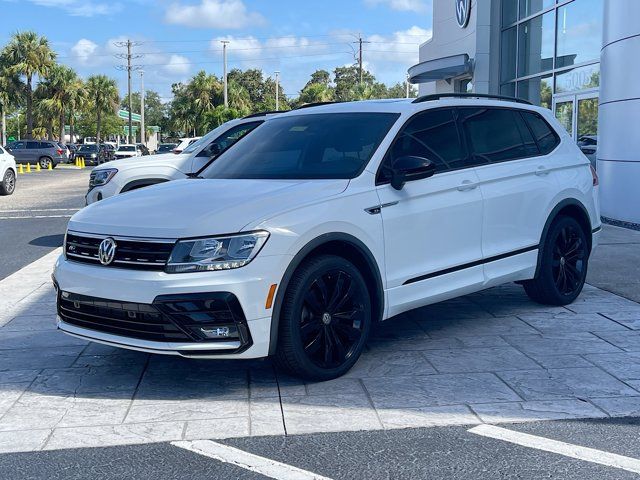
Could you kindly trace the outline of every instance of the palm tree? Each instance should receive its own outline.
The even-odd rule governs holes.
[[[75,120],[76,112],[85,106],[87,99],[87,91],[86,86],[80,78],[76,77],[74,81],[69,86],[67,90],[68,95],[67,99],[67,103],[69,111],[70,141],[74,143],[75,131]]]
[[[66,66],[60,65],[54,65],[49,71],[44,81],[39,85],[43,87],[45,94],[41,103],[48,111],[58,118],[58,137],[60,142],[64,142],[64,129],[67,107],[69,103],[70,88],[78,79],[74,70]]]
[[[4,48],[3,55],[10,64],[9,71],[14,74],[26,77],[26,96],[27,138],[31,138],[33,127],[33,77],[37,76],[41,77],[47,74],[49,70],[54,63],[56,55],[51,49],[48,41],[45,37],[41,37],[36,33],[32,31],[26,31],[22,32],[16,32]]]
[[[22,96],[23,90],[23,85],[20,81],[19,76],[8,71],[6,59],[0,56],[0,120],[1,124],[0,133],[0,144],[3,145],[7,143],[6,132],[6,121],[7,109],[19,106],[19,101]]]
[[[88,97],[92,103],[96,113],[96,142],[100,143],[101,126],[103,114],[107,114],[115,111],[120,102],[118,88],[115,80],[103,75],[96,75],[87,78],[87,85]]]
[[[251,99],[249,94],[244,87],[231,79],[228,84],[228,98],[229,108],[236,110],[242,115],[248,114],[251,110]]]
[[[304,88],[301,92],[299,98],[299,102],[302,104],[314,103],[323,102],[328,102],[334,99],[333,91],[328,85],[319,83],[313,83]]]
[[[216,105],[220,103],[220,99],[222,90],[222,86],[216,77],[212,75],[208,75],[205,71],[201,71],[195,76],[194,76],[187,86],[188,96],[192,103],[196,114],[196,128],[199,133],[203,133],[203,131],[206,127],[205,117],[206,113],[214,109]]]

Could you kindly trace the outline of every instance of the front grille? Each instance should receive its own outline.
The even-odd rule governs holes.
[[[75,326],[112,334],[146,340],[157,341],[189,342],[194,341],[192,337],[176,326],[168,317],[157,310],[153,305],[113,301],[64,292],[61,292],[58,297],[58,314],[64,322]]]
[[[175,240],[154,240],[150,241],[138,239],[118,237],[110,237],[115,239],[116,245],[114,260],[107,267],[115,267],[148,270],[164,270],[175,243]],[[107,236],[88,235],[69,231],[66,238],[65,251],[68,260],[97,265],[101,265],[98,256],[99,245]]]
[[[233,293],[225,292],[158,296],[151,305],[92,297],[58,290],[57,305],[58,314],[65,323],[87,329],[126,337],[159,342],[206,343],[234,340],[239,341],[239,348],[219,350],[218,353],[238,353],[250,347],[252,342],[247,322],[239,302]],[[228,338],[210,338],[205,332],[214,327],[227,327],[232,335]]]

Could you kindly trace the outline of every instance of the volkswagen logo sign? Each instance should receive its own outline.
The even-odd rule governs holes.
[[[101,264],[105,266],[111,264],[114,259],[117,245],[113,238],[106,238],[100,243],[98,251],[98,258]]]
[[[456,17],[458,25],[462,28],[464,28],[468,25],[470,17],[471,5],[471,0],[455,0],[456,12]]]

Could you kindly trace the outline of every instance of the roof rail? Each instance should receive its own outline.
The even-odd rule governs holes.
[[[333,104],[337,103],[341,103],[343,102],[333,101],[326,101],[324,102],[317,102],[309,103],[296,107],[295,110],[303,109],[308,108],[320,106]]]
[[[421,103],[439,100],[445,98],[476,98],[500,100],[530,105],[534,105],[530,102],[519,98],[499,95],[472,93],[442,93],[440,94],[432,94],[418,97],[411,103]]]
[[[268,115],[273,114],[283,113],[286,112],[281,110],[279,111],[264,111],[251,114],[244,117],[241,118],[243,119],[247,119],[259,117]]]

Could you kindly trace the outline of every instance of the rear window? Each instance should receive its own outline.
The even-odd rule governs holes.
[[[540,115],[532,112],[522,112],[523,117],[531,130],[540,150],[540,154],[545,155],[549,153],[555,149],[559,143],[559,138],[555,131],[549,125]]]
[[[132,146],[120,146],[118,149],[118,151],[125,152],[131,152],[135,151],[136,147]]]
[[[491,108],[482,107],[478,108],[461,108],[461,122],[468,138],[473,156],[473,164],[478,165],[506,161],[535,156],[539,154],[537,145],[529,129],[520,115],[519,111],[502,108]]]

